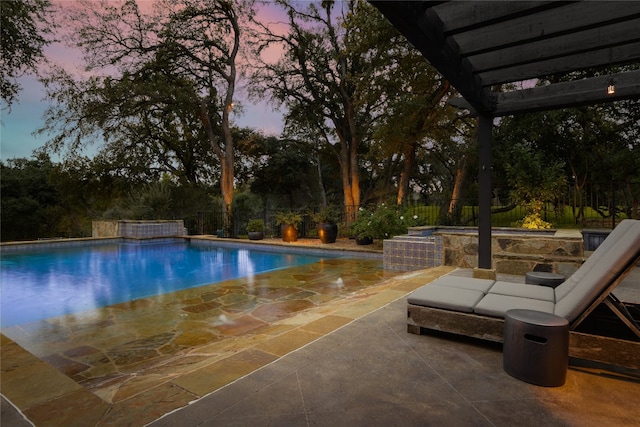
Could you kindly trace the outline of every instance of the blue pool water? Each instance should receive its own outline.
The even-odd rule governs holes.
[[[145,297],[162,294],[236,278],[246,277],[272,270],[318,262],[322,257],[297,254],[267,252],[237,248],[224,248],[179,242],[175,243],[122,243],[2,255],[0,273],[0,312],[1,328],[96,308]]]

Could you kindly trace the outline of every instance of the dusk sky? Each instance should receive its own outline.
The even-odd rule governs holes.
[[[43,146],[49,138],[46,134],[34,136],[33,132],[44,125],[43,115],[47,107],[43,85],[34,76],[26,75],[19,80],[22,89],[17,96],[17,100],[11,107],[11,111],[2,108],[0,134],[0,158],[3,162],[8,159],[20,157],[31,157],[33,150]],[[280,134],[283,124],[282,113],[273,111],[273,107],[264,103],[253,103],[247,100],[241,88],[235,92],[244,109],[243,115],[231,117],[235,124],[242,127],[249,127],[259,129],[268,134]],[[80,67],[81,59],[79,51],[66,47],[61,44],[55,44],[45,48],[45,56],[54,63],[64,65],[65,69],[71,71]]]

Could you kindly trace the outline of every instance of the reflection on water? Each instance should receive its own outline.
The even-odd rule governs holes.
[[[185,242],[174,243],[136,244],[126,243],[51,250],[46,252],[3,254],[0,278],[1,326],[5,327],[61,315],[80,312],[145,297],[173,292],[184,289],[241,277],[252,277],[261,272],[316,262],[322,258],[314,256],[274,253],[234,248],[220,248],[208,246],[195,246]]]

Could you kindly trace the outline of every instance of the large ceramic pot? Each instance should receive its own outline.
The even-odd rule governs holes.
[[[289,224],[281,224],[281,230],[282,240],[285,242],[293,242],[297,241],[298,235],[298,230],[293,225]]]
[[[249,240],[260,240],[264,239],[264,232],[258,231],[254,231],[252,232],[248,232],[248,236]]]
[[[328,244],[336,241],[338,234],[338,228],[337,224],[331,223],[319,223],[317,227],[319,237],[322,243]]]
[[[373,243],[373,239],[369,237],[356,237],[355,239],[357,244],[360,245],[369,245]]]

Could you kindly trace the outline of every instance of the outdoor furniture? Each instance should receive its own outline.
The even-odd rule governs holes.
[[[640,221],[627,219],[622,221],[573,275],[555,288],[546,286],[498,281],[491,283],[483,279],[464,278],[448,275],[418,289],[408,296],[408,331],[417,334],[431,330],[440,331],[499,342],[504,342],[504,318],[507,311],[513,309],[524,309],[553,314],[568,320],[570,327],[570,356],[640,370],[640,328],[637,321],[630,315],[625,305],[610,293],[640,262]],[[586,330],[580,326],[602,303],[632,332],[635,339],[630,340],[605,336],[597,331]]]
[[[558,274],[549,272],[527,272],[525,275],[525,284],[531,284],[535,285],[548,286],[554,288],[563,283],[566,278],[562,275]]]
[[[528,310],[516,310],[508,310],[505,316],[503,356],[503,368],[509,375],[529,383],[544,386],[561,386],[565,383],[568,364],[569,334],[569,324],[566,319],[552,314]]]

